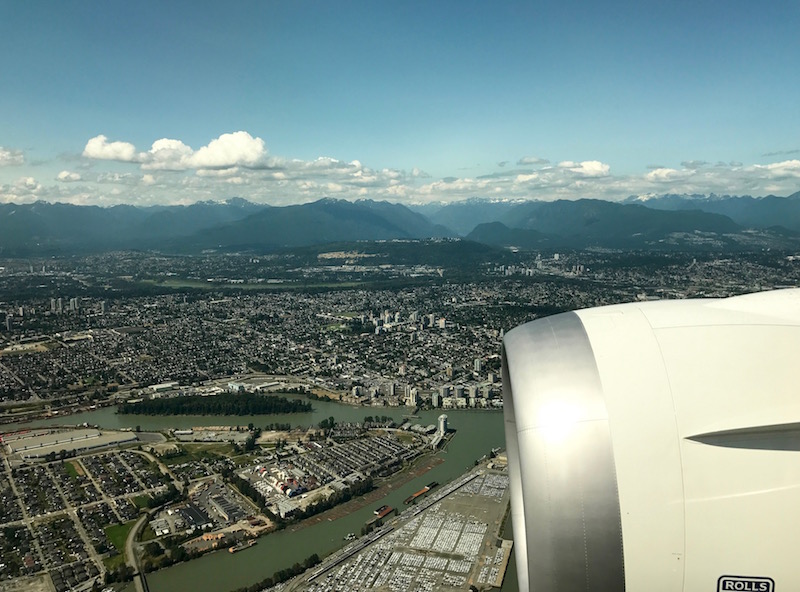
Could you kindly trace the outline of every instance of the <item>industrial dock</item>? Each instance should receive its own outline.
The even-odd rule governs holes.
[[[439,489],[368,535],[360,538],[328,558],[319,566],[286,584],[284,591],[307,590],[314,592],[331,592],[344,589],[356,592],[379,589],[390,589],[397,592],[424,592],[464,590],[472,586],[481,591],[502,585],[512,547],[511,541],[504,541],[499,536],[509,503],[508,475],[506,471],[481,465],[455,481]],[[416,499],[431,490],[430,486],[410,497]],[[388,509],[381,507],[376,510],[383,514]]]
[[[417,492],[413,494],[404,500],[404,504],[408,505],[414,502],[418,498],[425,494],[435,487],[438,486],[438,482],[432,482]]]

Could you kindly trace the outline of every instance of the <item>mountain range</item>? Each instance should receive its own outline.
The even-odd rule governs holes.
[[[336,242],[462,237],[490,245],[525,249],[598,247],[638,249],[689,248],[717,249],[794,248],[800,245],[800,192],[787,197],[664,195],[644,198],[633,196],[621,202],[586,199],[571,201],[509,201],[473,199],[452,203],[408,207],[383,201],[359,200],[354,202],[325,198],[306,204],[274,207],[235,198],[222,202],[200,202],[186,206],[80,206],[57,203],[0,204],[0,256],[47,255],[127,249],[150,249],[170,252],[229,251],[270,251]]]
[[[780,226],[800,233],[800,191],[786,197],[771,195],[763,197],[739,196],[725,196],[683,195],[669,194],[646,198],[630,197],[622,203],[639,203],[653,209],[673,211],[699,209],[705,212],[720,214],[728,217],[739,225],[751,228],[767,228]]]

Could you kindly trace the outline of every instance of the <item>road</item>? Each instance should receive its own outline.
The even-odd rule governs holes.
[[[71,504],[60,485],[58,481],[53,474],[49,466],[45,464],[45,469],[49,475],[63,501],[67,513],[72,520],[80,537],[83,540],[84,546],[88,553],[90,558],[95,564],[101,574],[104,572],[104,568],[102,559],[98,554],[91,541],[82,523],[78,517],[76,508]]]
[[[125,547],[125,551],[126,563],[134,569],[134,575],[133,579],[137,592],[150,592],[144,575],[141,571],[138,561],[138,557],[135,550],[135,541],[141,528],[148,523],[149,518],[149,514],[143,514],[130,531],[126,540]]]
[[[7,457],[3,459],[8,481],[11,485],[12,491],[22,511],[23,521],[26,525],[30,525],[32,522],[32,517],[28,514],[26,505],[25,504],[17,489],[15,481],[12,476],[11,466]],[[42,550],[37,537],[33,536],[32,541],[34,547],[40,559],[40,564],[43,570],[47,570],[48,563],[45,560],[44,554]]]
[[[92,473],[91,473],[83,462],[81,458],[76,459],[79,463],[82,471],[90,480],[97,490],[101,495],[102,501],[108,505],[120,523],[124,522],[116,507],[116,503],[112,503],[111,499],[100,486]]]

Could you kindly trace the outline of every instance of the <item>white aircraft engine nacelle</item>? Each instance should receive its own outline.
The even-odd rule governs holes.
[[[653,592],[788,592],[800,589],[800,289],[791,289],[720,299],[647,302],[616,305],[561,314],[530,322],[507,333],[503,345],[504,414],[511,489],[515,552],[520,589],[545,592]]]

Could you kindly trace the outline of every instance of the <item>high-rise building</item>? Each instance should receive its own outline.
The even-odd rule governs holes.
[[[411,407],[416,407],[418,403],[418,390],[416,387],[412,387],[409,391],[405,401],[406,406]]]
[[[481,358],[475,358],[473,367],[474,371],[480,373],[483,369],[483,362]]]
[[[448,418],[446,414],[443,414],[438,417],[438,433],[443,436],[447,433],[448,427]]]
[[[57,312],[57,302],[55,298],[51,298],[50,303],[50,310],[53,314]]]
[[[63,313],[63,298],[59,297],[56,302],[56,311],[59,315]]]
[[[11,332],[13,325],[13,318],[11,314],[7,314],[6,317],[6,321],[5,323],[6,327],[7,332]]]

